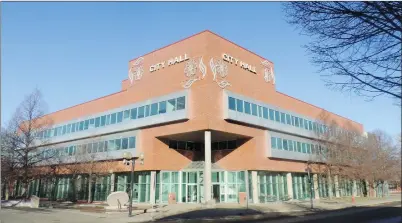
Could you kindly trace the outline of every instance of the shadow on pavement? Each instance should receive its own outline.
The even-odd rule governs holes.
[[[394,222],[383,220],[387,218],[395,220],[395,216],[401,216],[400,212],[401,208],[399,207],[388,207],[385,205],[374,207],[351,207],[334,210],[328,210],[316,209],[312,210],[306,207],[306,211],[294,212],[270,212],[266,213],[251,209],[232,209],[222,208],[197,210],[158,219],[157,222],[190,222],[188,223],[197,222],[247,222],[252,223],[286,220],[286,222],[290,220],[297,220],[299,222],[319,222],[332,223],[365,222],[376,223],[375,219],[379,219],[381,223],[394,223]],[[394,203],[394,205],[400,203],[400,202]],[[305,208],[304,204],[302,207]]]

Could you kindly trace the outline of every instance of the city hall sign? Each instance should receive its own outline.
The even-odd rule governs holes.
[[[185,55],[182,55],[170,58],[169,60],[163,61],[150,66],[149,70],[151,73],[164,68],[167,66],[171,66],[185,61],[189,60],[189,58],[187,54],[183,54]]]
[[[251,65],[232,56],[228,54],[224,53],[222,55],[223,60],[229,63],[234,64],[239,67],[252,73],[257,74],[256,69],[256,67]]]

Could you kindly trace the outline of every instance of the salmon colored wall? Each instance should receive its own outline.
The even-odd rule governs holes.
[[[213,75],[209,66],[209,60],[213,57],[221,59],[223,53],[227,53],[252,65],[257,67],[257,75],[232,64],[226,63],[229,71],[227,78],[231,85],[226,88],[227,90],[253,98],[315,119],[323,110],[276,91],[274,84],[265,82],[263,76],[263,68],[261,64],[264,59],[208,31],[205,31],[189,38],[143,56],[144,60],[144,73],[142,79],[134,82],[132,86],[128,80],[122,80],[122,91],[99,99],[50,114],[55,123],[66,121],[86,115],[104,111],[140,101],[178,91],[183,90],[182,84],[186,79],[184,72],[184,62],[167,67],[161,70],[150,73],[148,68],[152,65],[186,53],[190,58],[203,56],[203,63],[207,66],[207,74],[203,80],[196,81],[190,88],[188,104],[186,105],[189,110],[189,120],[184,122],[142,129],[138,135],[139,151],[144,153],[145,160],[144,165],[136,165],[136,170],[180,170],[192,162],[186,157],[192,154],[185,155],[170,148],[156,137],[165,135],[210,129],[249,136],[251,139],[234,151],[219,157],[218,165],[228,170],[272,170],[281,171],[304,172],[305,164],[301,162],[274,160],[267,158],[267,152],[265,148],[269,148],[267,134],[264,130],[231,123],[223,120],[223,91],[213,79]],[[330,117],[341,123],[349,122],[354,126],[362,131],[362,125],[331,113]],[[129,170],[119,162],[115,165],[118,170]]]

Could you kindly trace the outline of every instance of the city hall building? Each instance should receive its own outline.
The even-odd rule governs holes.
[[[310,197],[310,183],[306,171],[307,163],[323,149],[318,145],[317,134],[325,131],[326,126],[318,119],[323,109],[276,91],[275,70],[272,62],[210,31],[204,31],[134,59],[128,62],[128,79],[122,81],[118,92],[46,115],[54,122],[51,129],[38,134],[39,138],[47,140],[42,149],[56,149],[68,164],[68,157],[79,156],[84,153],[97,154],[95,162],[112,162],[108,169],[108,174],[99,178],[91,185],[94,201],[104,201],[112,191],[128,191],[131,167],[123,164],[123,153],[128,152],[144,159],[135,163],[133,198],[135,203],[168,203],[169,196],[174,194],[178,203],[200,203],[212,201],[223,203],[241,203],[247,193],[249,203],[263,203],[273,201],[293,199],[305,199]],[[312,174],[311,181],[314,187],[313,198],[327,197],[330,192],[335,196],[349,196],[360,191],[356,182],[334,176],[333,185],[328,186],[317,174]],[[59,175],[56,188],[57,199],[66,199],[73,190],[79,199],[87,200],[88,182],[84,170],[76,189],[72,190],[71,175],[67,172]],[[329,118],[342,127],[351,127],[363,134],[363,125],[327,111]],[[37,180],[30,185],[30,193],[45,197],[49,196],[50,186],[43,180]]]

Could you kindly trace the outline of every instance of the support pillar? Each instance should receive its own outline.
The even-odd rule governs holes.
[[[150,202],[151,204],[155,204],[156,202],[156,192],[155,194],[156,190],[156,171],[151,171],[150,180]],[[180,189],[179,191],[181,191]]]
[[[335,191],[335,195],[336,197],[340,197],[339,184],[338,179],[338,175],[335,175],[334,177]]]
[[[259,203],[258,194],[258,178],[257,171],[253,171],[251,172],[252,190],[252,195],[253,203],[255,204]]]
[[[115,173],[112,173],[110,179],[111,183],[110,181],[110,191],[111,193],[115,191]]]
[[[320,199],[319,192],[318,177],[318,175],[317,174],[313,174],[313,178],[314,194],[314,198],[316,199]]]
[[[207,203],[211,200],[211,154],[211,132],[209,131],[205,131],[205,142],[204,140],[205,148],[205,153],[204,172],[204,202]]]
[[[293,186],[292,177],[291,173],[287,173],[286,175],[287,179],[287,187],[288,197],[291,199],[293,199]]]

